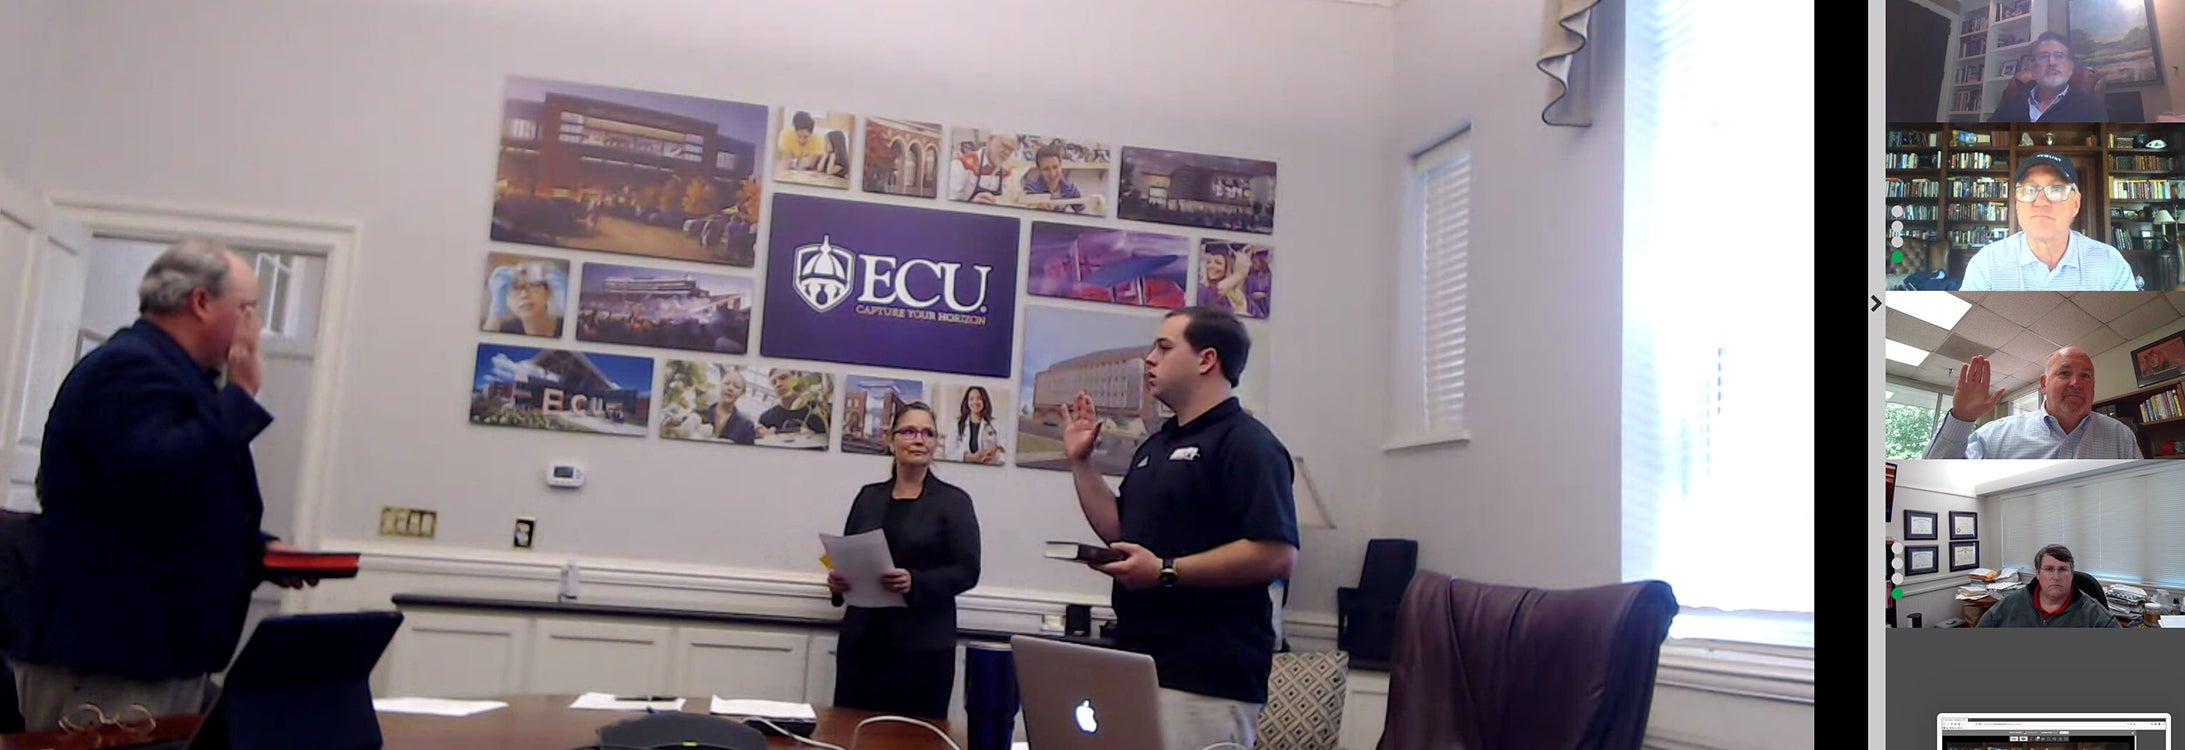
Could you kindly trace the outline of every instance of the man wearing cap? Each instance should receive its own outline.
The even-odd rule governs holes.
[[[2108,122],[2107,106],[2089,89],[2070,87],[2075,68],[2065,35],[2050,30],[2037,37],[2031,55],[2033,86],[2029,87],[2023,97],[2006,94],[1988,122],[2033,122],[2068,123]]]
[[[2080,347],[2066,346],[2050,354],[2038,381],[2042,410],[1997,418],[1974,430],[1973,421],[1993,410],[2003,397],[2003,389],[1990,389],[1991,364],[1983,356],[1975,356],[1960,370],[1952,398],[1952,408],[1943,415],[1923,459],[2141,459],[2138,437],[2131,427],[2114,418],[2091,411],[2095,384],[2093,360]]]
[[[2132,268],[2115,248],[2070,229],[2083,202],[2076,172],[2068,159],[2050,152],[2040,152],[2020,159],[2011,193],[2016,202],[2015,219],[2021,231],[1982,247],[1967,265],[1961,291],[2137,291],[2140,287]]]
[[[2036,554],[2036,583],[2034,587],[2010,593],[1978,620],[1976,627],[2077,627],[2110,628],[2121,627],[2106,606],[2094,599],[2077,593],[2073,584],[2075,563],[2072,553],[2064,545],[2052,544],[2043,547]]]

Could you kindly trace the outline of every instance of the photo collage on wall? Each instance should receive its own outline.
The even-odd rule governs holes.
[[[1086,391],[1105,427],[1094,460],[1104,473],[1119,474],[1140,441],[1171,415],[1145,388],[1142,363],[1164,312],[1197,304],[1245,317],[1255,345],[1238,397],[1250,412],[1266,414],[1272,246],[1263,240],[1170,233],[1146,225],[1252,236],[1274,232],[1274,162],[1131,146],[1066,136],[850,113],[829,108],[767,105],[511,75],[505,79],[489,239],[472,388],[470,421],[485,425],[888,456],[899,412],[919,402],[933,413],[932,457],[942,461],[1061,470],[1062,404]],[[657,358],[624,352],[635,348],[684,353]],[[1015,344],[1018,315],[1025,317],[1022,349]]]

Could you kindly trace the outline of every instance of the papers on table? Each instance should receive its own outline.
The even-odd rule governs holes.
[[[2162,628],[2185,628],[2185,615],[2161,615],[2159,618],[2159,626]]]
[[[751,699],[724,699],[715,695],[711,698],[709,713],[716,715],[763,718],[781,720],[816,721],[816,711],[811,704]]]
[[[455,717],[469,716],[508,707],[508,703],[497,701],[452,700],[415,697],[375,698],[373,704],[376,711],[384,713],[416,714]]]
[[[849,536],[819,535],[827,556],[834,567],[851,585],[843,595],[845,605],[872,608],[907,607],[904,595],[884,589],[879,581],[882,573],[895,567],[883,533],[878,529]]]
[[[662,711],[681,711],[686,699],[679,698],[656,700],[620,700],[614,695],[607,693],[590,692],[579,696],[569,707],[573,709],[635,711],[655,710]],[[660,696],[645,696],[651,698]]]

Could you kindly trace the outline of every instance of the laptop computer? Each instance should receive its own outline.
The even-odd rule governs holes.
[[[400,613],[388,611],[271,616],[260,622],[227,672],[219,692],[199,728],[190,738],[149,746],[144,750],[273,750],[308,747],[318,750],[374,750],[383,744],[369,686],[369,675],[404,619]]]
[[[1157,670],[1153,659],[1147,655],[1020,634],[1010,639],[1029,750],[1142,750],[1164,747],[1159,711]]]

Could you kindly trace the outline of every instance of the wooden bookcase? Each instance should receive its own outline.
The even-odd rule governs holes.
[[[2054,0],[1992,0],[1959,4],[1963,9],[1955,21],[1945,54],[1943,93],[1938,102],[1937,122],[1979,123],[1995,110],[2013,75],[2004,69],[2015,68],[2021,58],[2031,52],[2033,40],[2048,29]]]
[[[2132,427],[2138,437],[2140,452],[2146,459],[2185,459],[2185,426],[2185,378],[2177,378],[2098,402],[2093,407],[2094,411],[2117,419]]]
[[[1944,123],[1890,123],[1885,142],[1885,262],[1892,290],[1913,273],[1943,270],[1960,279],[1968,262],[1982,246],[2017,231],[2014,215],[2017,204],[2009,195],[2013,170],[2024,156],[2045,151],[2069,158],[2080,176],[2081,208],[2073,229],[2088,237],[2117,248],[2151,290],[2185,289],[2185,259],[2179,251],[2185,225],[2157,222],[2158,212],[2167,212],[2175,222],[2185,223],[2185,127],[2169,123],[2042,123],[1953,125]]]

